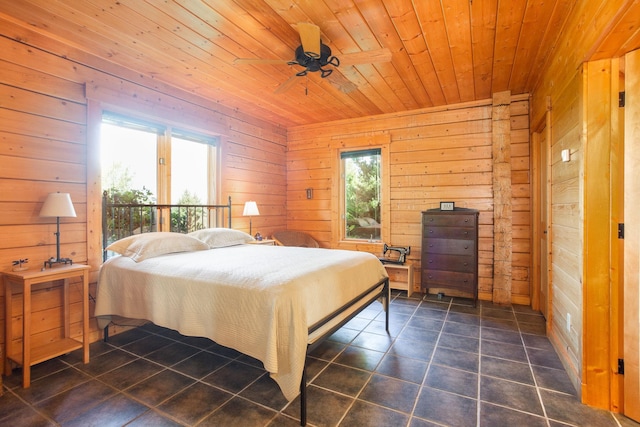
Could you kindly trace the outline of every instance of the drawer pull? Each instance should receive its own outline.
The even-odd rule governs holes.
[[[467,219],[463,220],[466,222],[469,222],[469,220]]]
[[[428,260],[429,264],[432,264],[433,262],[433,260]]]
[[[464,235],[468,235],[468,231],[466,231],[465,230]]]
[[[464,266],[468,266],[468,263],[464,262],[466,263],[463,263]]]
[[[433,230],[429,230],[429,233],[433,233]]]
[[[468,249],[468,246],[464,246],[464,249]]]
[[[433,244],[429,244],[429,247],[433,247]]]
[[[431,279],[434,277],[431,275],[429,275],[428,278]]]

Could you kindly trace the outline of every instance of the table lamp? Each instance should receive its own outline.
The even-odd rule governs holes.
[[[244,206],[243,215],[244,216],[249,216],[250,218],[250,230],[249,234],[252,235],[252,216],[258,216],[260,215],[255,201],[247,201]]]
[[[76,213],[70,197],[69,193],[58,193],[50,193],[47,197],[41,209],[39,216],[42,217],[56,217],[56,223],[57,227],[55,232],[56,238],[56,259],[52,258],[44,262],[45,268],[47,265],[51,268],[55,264],[59,263],[70,264],[74,262],[69,258],[60,258],[60,217],[76,217]]]

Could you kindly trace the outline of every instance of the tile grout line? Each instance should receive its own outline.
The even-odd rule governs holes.
[[[518,332],[525,354],[527,360],[527,364],[533,380],[535,389],[542,409],[544,419],[547,427],[551,427],[549,418],[546,411],[546,408],[543,401],[541,393],[540,388],[534,372],[526,343],[525,343],[522,330],[520,326],[520,322],[512,305],[511,310],[514,316],[516,324],[518,328]]]

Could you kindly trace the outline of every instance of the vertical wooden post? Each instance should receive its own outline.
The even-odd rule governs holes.
[[[583,86],[582,90],[583,104],[582,118],[584,155],[583,176],[583,252],[583,309],[582,402],[593,406],[610,409],[611,372],[609,368],[609,358],[612,339],[610,325],[611,298],[610,267],[611,243],[609,223],[611,211],[611,183],[610,168],[611,138],[611,66],[610,59],[586,63],[583,67]]]
[[[492,119],[492,140],[494,211],[494,261],[493,302],[499,304],[511,304],[512,273],[512,201],[511,164],[510,104],[511,100],[510,90],[494,94],[493,98]]]

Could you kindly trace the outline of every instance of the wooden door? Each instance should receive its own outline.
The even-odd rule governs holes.
[[[624,222],[625,226],[624,247],[624,333],[624,412],[626,416],[640,422],[640,371],[639,367],[640,351],[639,343],[640,339],[640,233],[640,188],[640,98],[640,49],[625,55],[625,85],[626,89],[624,155]]]

